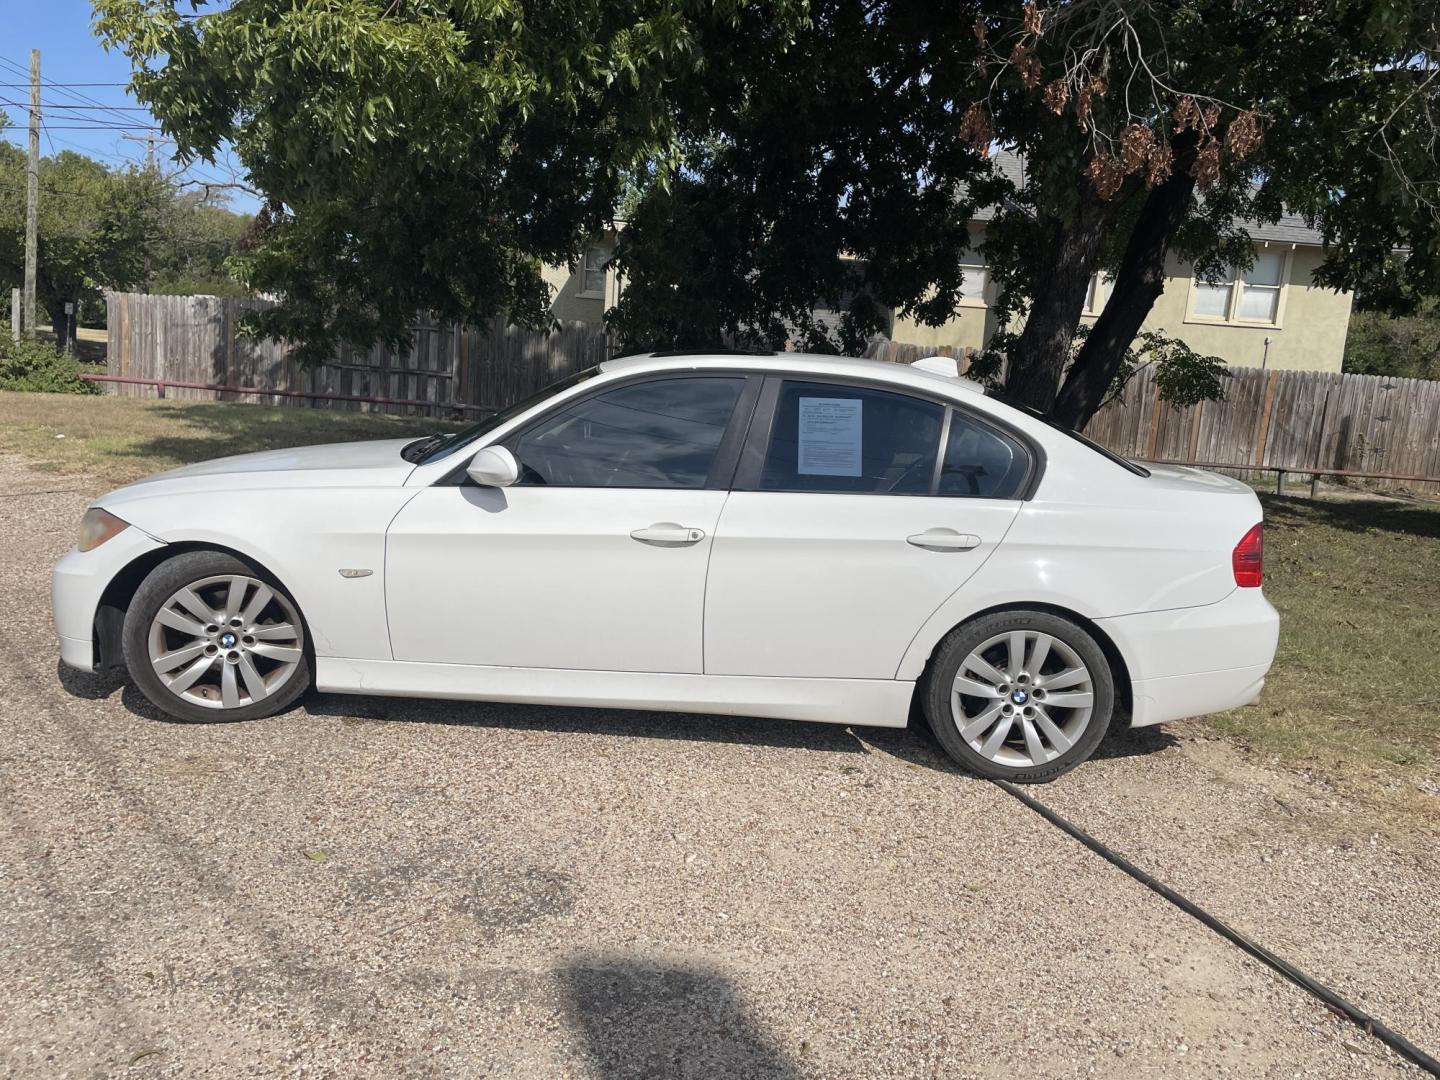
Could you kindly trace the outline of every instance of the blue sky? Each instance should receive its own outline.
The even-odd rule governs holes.
[[[88,0],[22,0],[7,5],[0,45],[0,106],[11,121],[2,136],[23,148],[27,140],[29,51],[34,48],[41,50],[42,102],[41,153],[47,156],[62,150],[77,150],[114,167],[144,162],[146,129],[158,127],[155,120],[125,89],[131,69],[124,55],[106,51],[91,28],[92,12]],[[239,165],[229,160],[212,165],[198,164],[178,173],[177,180],[226,180]],[[253,212],[259,204],[245,192],[231,191],[229,206],[236,211]],[[181,169],[172,159],[173,147],[157,144],[156,158],[167,174]]]

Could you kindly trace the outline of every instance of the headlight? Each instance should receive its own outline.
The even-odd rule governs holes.
[[[80,524],[77,545],[79,551],[86,552],[93,550],[124,530],[129,527],[128,523],[99,507],[92,507],[86,511]]]

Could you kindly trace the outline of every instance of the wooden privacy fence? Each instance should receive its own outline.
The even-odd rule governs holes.
[[[150,397],[155,383],[192,384],[167,388],[167,396],[191,400],[256,400],[271,404],[415,414],[484,413],[523,398],[561,377],[609,358],[612,343],[604,330],[579,322],[565,323],[550,334],[523,330],[498,321],[481,328],[416,320],[408,353],[377,345],[367,350],[342,349],[333,361],[308,369],[293,361],[288,344],[238,333],[242,312],[269,307],[267,301],[214,297],[108,293],[108,376],[141,381],[113,385],[116,393]],[[240,387],[257,393],[238,394]]]
[[[366,351],[346,350],[321,368],[301,369],[285,344],[241,336],[236,329],[242,311],[264,307],[265,301],[110,293],[108,375],[154,382],[191,383],[169,391],[175,398],[239,400],[235,387],[257,391],[242,396],[272,403],[415,414],[475,414],[502,407],[609,356],[613,343],[604,329],[578,322],[565,324],[550,334],[522,330],[497,321],[479,328],[417,320],[408,354],[377,346]],[[1122,455],[1145,460],[1310,474],[1357,473],[1426,479],[1411,486],[1440,491],[1440,386],[1440,382],[1357,375],[1233,368],[1224,400],[1178,410],[1160,401],[1153,368],[1141,369],[1122,398],[1101,410],[1086,427],[1086,434]],[[878,340],[865,351],[868,357],[903,364],[934,354],[956,355],[962,372],[968,369],[971,352]],[[151,385],[120,384],[114,392],[150,395]]]
[[[1266,469],[1308,474],[1359,473],[1440,479],[1440,382],[1350,374],[1233,368],[1226,382],[1226,400],[1177,409],[1160,401],[1153,367],[1138,372],[1120,400],[1099,411],[1086,428],[1085,434],[1124,456],[1156,461]],[[1421,484],[1411,485],[1440,491],[1440,482]]]

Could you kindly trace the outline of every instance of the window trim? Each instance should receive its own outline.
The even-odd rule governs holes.
[[[647,372],[607,381],[528,418],[501,438],[476,447],[458,466],[436,482],[436,486],[477,486],[466,471],[475,452],[489,445],[501,446],[514,453],[514,444],[539,425],[610,391],[635,385],[680,379],[719,378],[744,380],[730,419],[717,448],[704,484],[699,487],[633,487],[585,488],[557,485],[543,485],[552,490],[675,491],[729,490],[762,387],[763,373],[733,369],[701,370],[691,369],[657,372]]]
[[[980,499],[991,502],[1024,502],[1033,499],[1045,471],[1046,457],[1043,448],[1027,433],[999,418],[948,399],[933,397],[881,380],[790,371],[767,373],[751,421],[732,484],[732,490],[777,496],[794,495],[836,495],[852,497],[931,498],[950,500]],[[786,381],[872,390],[909,398],[944,409],[935,465],[928,492],[848,492],[828,490],[768,489],[759,486],[778,411],[778,403],[783,385]],[[978,424],[1002,431],[1026,450],[1029,460],[1027,476],[1011,497],[943,495],[938,493],[938,480],[943,468],[944,455],[953,413],[959,413]]]
[[[608,245],[602,243],[588,244],[582,253],[578,270],[579,288],[575,295],[579,298],[604,300],[606,295],[606,285],[609,275],[608,263],[614,252]],[[599,291],[586,288],[587,273],[591,272],[587,262],[591,251],[601,251],[606,253],[599,269],[602,275],[602,283]]]
[[[1184,322],[1190,324],[1279,330],[1284,328],[1285,310],[1289,291],[1295,245],[1283,246],[1266,243],[1256,246],[1257,253],[1278,247],[1281,260],[1278,286],[1258,285],[1252,287],[1277,292],[1274,320],[1242,319],[1239,314],[1245,288],[1250,287],[1244,280],[1244,272],[1237,272],[1229,284],[1229,294],[1226,306],[1226,314],[1222,317],[1197,313],[1196,308],[1200,285],[1205,284],[1192,269],[1187,297]]]

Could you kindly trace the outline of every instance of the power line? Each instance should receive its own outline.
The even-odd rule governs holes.
[[[85,145],[63,137],[52,137],[54,142],[58,142],[90,155],[126,165],[139,165],[138,159],[121,154],[94,149]],[[46,131],[48,138],[48,127],[42,123],[42,130]]]
[[[40,82],[42,86],[48,85],[70,99],[92,106],[104,107],[104,103],[86,95],[65,88],[42,78]],[[11,61],[4,57],[0,57],[0,64],[23,76],[29,74],[28,70]],[[95,120],[103,118],[91,116],[82,118]]]
[[[59,88],[84,87],[129,87],[129,83],[118,82],[112,83],[64,83],[45,80],[43,85]],[[27,88],[29,83],[12,83],[0,82],[0,88]]]
[[[121,132],[144,131],[158,131],[160,128],[144,125],[45,125],[48,130],[71,131],[116,131]]]
[[[74,110],[81,109],[91,109],[118,112],[130,112],[134,111],[149,112],[149,108],[145,106],[80,105],[41,100],[42,107],[48,109]],[[28,103],[23,102],[0,99],[0,104],[28,108]]]

